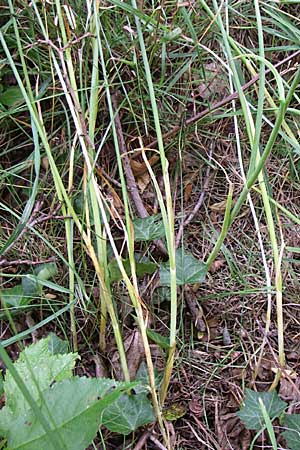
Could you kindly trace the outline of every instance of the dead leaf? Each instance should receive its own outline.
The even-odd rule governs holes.
[[[133,331],[130,347],[127,349],[126,353],[129,373],[130,375],[130,379],[132,380],[136,377],[136,373],[144,356],[144,349],[140,333],[138,330]]]
[[[150,176],[148,172],[137,178],[137,183],[140,193],[143,194],[145,190],[148,186],[150,182]]]
[[[209,209],[213,210],[211,211],[220,212],[225,211],[227,203],[227,199],[224,200],[216,203],[215,203],[209,206]]]
[[[218,259],[220,260],[215,260],[210,267],[209,272],[214,273],[218,271],[220,269],[226,264],[226,260],[222,259]]]
[[[191,195],[193,187],[192,183],[188,183],[185,187],[184,194],[184,201],[187,202],[188,202],[189,199]]]
[[[132,171],[135,177],[139,177],[148,172],[148,170],[145,162],[141,162],[135,159],[131,158],[130,161]],[[153,155],[148,161],[151,167],[160,159],[159,155]]]
[[[189,402],[189,407],[190,411],[198,417],[202,417],[204,412],[203,407],[203,402],[201,398],[195,397]]]
[[[289,379],[288,378],[283,376],[280,381],[279,394],[282,399],[286,401],[293,402],[300,402],[300,389],[299,391],[300,383],[300,377],[297,377],[293,382]]]

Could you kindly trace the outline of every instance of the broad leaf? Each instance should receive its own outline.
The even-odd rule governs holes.
[[[159,239],[165,235],[164,226],[160,215],[154,215],[145,218],[137,219],[133,220],[134,230],[134,240],[137,242],[142,242]]]
[[[113,380],[104,379],[80,378],[74,378],[62,381],[44,391],[42,400],[38,402],[41,412],[47,419],[49,424],[54,432],[51,440],[30,408],[23,414],[18,416],[11,424],[8,435],[8,445],[15,450],[31,450],[52,449],[53,440],[65,450],[85,450],[94,438],[101,423],[101,412],[119,397],[124,390],[130,388],[130,383],[122,383],[118,386]]]
[[[38,266],[35,270],[35,275],[41,280],[47,280],[54,277],[57,273],[58,269],[57,270],[57,266],[54,262],[52,263],[42,264]]]
[[[247,429],[252,430],[258,430],[262,428],[265,424],[262,412],[259,403],[260,398],[264,404],[270,418],[272,421],[275,417],[279,417],[287,406],[287,403],[281,400],[278,396],[277,391],[267,392],[256,392],[246,388],[246,395],[244,405],[241,409],[237,414],[239,418],[243,421]]]
[[[1,299],[3,303],[7,306],[11,306],[15,307],[22,306],[24,303],[24,293],[23,288],[21,284],[15,286],[10,288],[6,288],[1,290]]]
[[[50,339],[49,337],[25,348],[21,353],[19,358],[14,364],[15,368],[18,372],[34,400],[39,399],[39,393],[44,391],[55,381],[59,381],[72,376],[72,371],[75,365],[75,362],[78,357],[75,353],[52,355],[49,350],[49,345]],[[21,414],[28,408],[28,404],[10,372],[8,371],[5,378],[4,384],[4,388],[6,396],[6,406],[14,413]]]
[[[149,374],[148,371],[145,361],[143,361],[140,365],[138,370],[136,374],[136,379],[139,383],[134,389],[135,393],[138,394],[143,392],[148,394],[150,390]],[[154,368],[155,384],[156,388],[159,389],[161,382],[163,378],[163,374],[162,372],[158,372],[156,368]]]
[[[148,261],[149,262],[136,262],[136,273],[138,277],[142,277],[146,275],[147,274],[152,274],[157,268],[156,264],[153,263]],[[111,282],[118,281],[122,280],[123,278],[117,262],[116,260],[113,260],[108,264],[109,276]],[[126,272],[128,276],[131,276],[131,268],[129,259],[127,259],[122,261]]]
[[[65,354],[68,353],[69,347],[68,341],[60,339],[55,333],[51,332],[48,336],[49,337],[48,348],[49,351],[51,355],[61,354]]]
[[[30,304],[34,297],[40,295],[42,291],[42,286],[38,283],[38,279],[39,280],[45,281],[52,277],[56,275],[57,271],[57,267],[55,263],[49,263],[38,266],[35,270],[35,275],[27,275],[22,278],[21,284],[15,286],[10,288],[2,289],[0,293],[1,297],[3,303],[8,306],[17,307],[24,306]]]
[[[1,103],[6,106],[11,107],[24,102],[24,98],[20,89],[18,86],[12,86],[8,88],[4,91],[5,92],[0,93],[0,103]]]
[[[299,450],[300,446],[300,414],[290,414],[292,415],[287,414],[285,417],[285,422],[286,430],[282,434],[285,438],[287,442],[288,446],[290,450]]]
[[[183,249],[176,249],[176,279],[177,285],[181,286],[187,284],[191,284],[200,283],[204,281],[207,271],[207,266],[202,262],[195,258],[193,255],[185,253]],[[170,266],[169,262],[162,264],[160,268],[160,286],[170,286]]]
[[[139,427],[152,422],[155,420],[151,403],[144,392],[139,394],[134,395],[123,394],[118,400],[105,410],[102,417],[103,425],[111,431],[120,433],[126,435],[135,430]]]

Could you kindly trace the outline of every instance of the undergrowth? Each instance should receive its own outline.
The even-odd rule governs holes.
[[[294,450],[295,433],[299,432],[299,388],[297,335],[299,286],[299,101],[299,7],[297,2],[217,2],[122,1],[26,2],[8,0],[1,14],[0,146],[1,232],[1,355],[4,379],[0,427],[3,448],[90,448],[245,449],[287,445]],[[250,409],[257,426],[241,420]],[[52,368],[66,364],[63,375]],[[269,406],[274,400],[279,406],[275,413]],[[247,386],[245,406],[238,415]],[[53,351],[51,341],[60,348]]]

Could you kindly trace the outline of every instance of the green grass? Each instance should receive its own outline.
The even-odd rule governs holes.
[[[293,59],[285,64],[280,62],[298,50],[298,5],[286,3],[234,2],[228,5],[202,0],[193,6],[168,2],[75,2],[69,5],[57,0],[52,3],[33,2],[30,8],[22,1],[15,3],[9,0],[1,21],[1,42],[0,117],[2,128],[0,143],[0,174],[2,227],[0,257],[20,264],[0,266],[4,289],[16,285],[21,275],[33,269],[29,263],[55,256],[59,272],[53,282],[61,291],[48,288],[26,308],[37,322],[26,330],[23,310],[6,318],[7,310],[3,307],[2,324],[12,327],[4,339],[4,348],[37,330],[43,333],[53,329],[68,337],[74,350],[91,356],[99,352],[108,360],[108,372],[113,374],[112,347],[118,352],[122,376],[127,381],[136,376],[129,369],[127,338],[137,327],[140,331],[148,373],[152,401],[164,445],[171,449],[170,436],[163,417],[163,405],[172,403],[173,383],[180,375],[179,354],[188,362],[188,348],[201,349],[205,342],[197,341],[192,317],[184,301],[186,290],[176,285],[175,241],[181,221],[191,213],[201,193],[207,166],[211,165],[211,174],[203,205],[190,224],[185,226],[179,246],[191,252],[211,270],[202,286],[194,286],[195,295],[203,304],[208,335],[212,316],[221,311],[229,326],[236,351],[245,356],[241,367],[251,367],[255,379],[267,350],[271,346],[279,369],[268,387],[274,390],[287,363],[285,349],[290,341],[285,328],[285,290],[294,287],[299,269],[287,254],[298,244],[286,224],[300,225],[297,198],[299,167],[298,119],[300,70]],[[144,172],[134,176],[146,214],[161,213],[166,254],[162,255],[155,244],[135,242],[133,222],[138,215],[132,197],[124,153]],[[160,264],[169,260],[170,274],[169,300],[153,306],[159,276],[139,278],[137,274],[138,259],[143,257]],[[150,327],[168,338],[169,350],[157,358],[146,329]],[[203,392],[221,378],[219,370],[227,371],[228,352],[216,367]],[[109,261],[116,259],[123,280],[115,284],[110,282]],[[245,346],[238,337],[237,326],[244,327],[251,344]],[[155,368],[158,364],[164,374],[160,389],[155,383]],[[255,323],[264,312],[263,331],[257,331]],[[229,101],[215,111],[213,105],[227,96]],[[269,330],[276,328],[277,340],[269,341]],[[226,261],[215,273],[214,265],[222,258]],[[256,75],[257,81],[245,90],[244,85]],[[191,118],[205,109],[205,115],[197,121]],[[213,427],[209,412],[205,413],[207,426]],[[31,225],[32,220],[46,216],[47,220]],[[117,125],[117,114],[121,122],[123,137]],[[130,272],[125,268],[124,259],[130,261]],[[250,319],[243,317],[243,309],[250,313]],[[188,378],[195,376],[193,363]],[[212,160],[207,155],[213,144]],[[123,310],[130,311],[125,321]]]

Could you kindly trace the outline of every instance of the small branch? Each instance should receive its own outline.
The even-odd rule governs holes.
[[[116,94],[112,94],[112,103],[115,110],[115,123],[118,140],[122,157],[124,171],[127,182],[128,190],[140,218],[144,218],[149,217],[148,211],[146,209],[140,195],[132,169],[125,142],[121,122],[120,117],[118,111],[119,108],[116,97]],[[160,240],[156,240],[154,243],[159,250],[166,256],[167,252],[164,243]]]
[[[189,215],[188,217],[183,219],[180,225],[176,238],[176,242],[175,245],[177,249],[179,245],[181,240],[184,228],[184,226],[186,226],[191,223],[191,222],[194,218],[200,209],[204,201],[205,195],[209,185],[210,179],[210,174],[211,168],[210,163],[207,167],[202,191],[201,192],[198,200],[193,210]],[[211,161],[214,148],[214,144],[211,144],[210,149],[209,156],[208,160]]]
[[[112,94],[112,103],[115,110],[115,123],[120,149],[122,156],[124,171],[128,186],[128,190],[137,210],[138,214],[142,218],[148,217],[149,215],[144,205],[139,193],[133,173],[125,142],[120,118],[118,110],[118,105],[116,97],[116,94]]]
[[[20,265],[30,265],[34,266],[35,265],[44,264],[57,261],[56,257],[50,257],[50,258],[43,260],[31,261],[33,260],[23,260],[21,259],[10,261],[6,259],[2,258],[0,258],[0,267],[6,267]]]
[[[190,126],[214,111],[219,109],[229,103],[239,98],[238,92],[236,91],[221,100],[213,104],[208,108],[198,113],[194,116],[189,119],[185,123],[186,127]],[[274,67],[276,68],[280,66],[294,58],[300,54],[300,49],[289,56],[275,64]],[[163,135],[163,139],[164,141],[172,136],[178,132],[181,128],[181,124],[175,126],[168,132]],[[259,74],[254,77],[248,82],[241,87],[242,91],[244,91],[258,80],[260,75]],[[157,139],[148,144],[146,148],[152,148],[156,146],[158,142]],[[264,73],[267,74],[270,72],[270,68]]]

